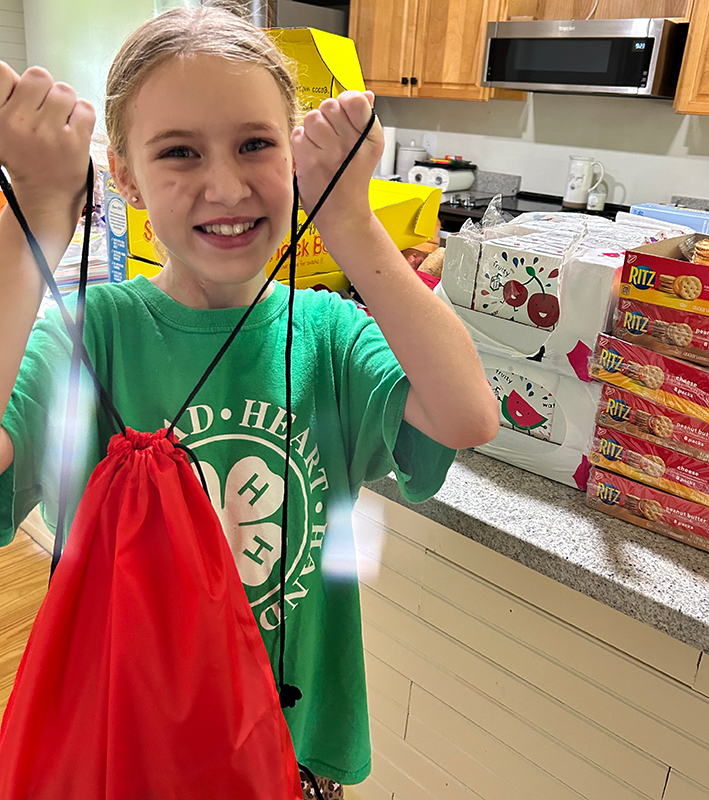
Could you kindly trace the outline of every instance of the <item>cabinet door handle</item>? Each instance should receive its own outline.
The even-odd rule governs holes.
[[[412,86],[416,86],[418,83],[418,79],[414,76],[413,75],[410,79],[410,82]]]
[[[408,85],[409,81],[409,78],[407,77],[402,77],[401,79],[401,83],[404,85]]]

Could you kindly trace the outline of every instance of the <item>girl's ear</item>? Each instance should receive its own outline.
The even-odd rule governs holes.
[[[107,153],[110,171],[118,189],[124,198],[133,208],[143,210],[146,208],[137,185],[134,180],[131,170],[126,160],[115,153],[114,149],[109,145],[107,149]]]

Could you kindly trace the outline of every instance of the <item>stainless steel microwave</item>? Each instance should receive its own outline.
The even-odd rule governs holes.
[[[488,23],[482,85],[508,89],[575,94],[583,93],[654,97],[670,97],[674,96],[689,24],[666,19],[639,18],[641,19],[512,21]]]

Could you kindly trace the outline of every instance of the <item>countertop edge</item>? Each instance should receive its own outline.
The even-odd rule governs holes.
[[[627,585],[614,574],[601,574],[598,570],[573,561],[482,520],[436,496],[422,503],[409,503],[401,494],[395,478],[392,474],[376,481],[363,483],[364,487],[485,546],[492,550],[628,616],[653,627],[682,642],[705,652],[709,652],[709,624],[681,610],[681,600],[673,607],[649,596],[638,589]],[[623,530],[629,528],[634,532],[633,540],[657,535],[613,519],[622,535]],[[529,476],[535,480],[544,481],[563,491],[574,492],[537,476]],[[564,514],[566,510],[560,506],[557,513]],[[709,596],[707,602],[707,620],[709,620]],[[507,465],[499,465],[510,470],[518,469]],[[672,541],[672,545],[688,547]],[[588,514],[599,514],[588,509]]]

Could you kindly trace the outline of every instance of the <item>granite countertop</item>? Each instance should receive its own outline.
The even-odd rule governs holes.
[[[409,504],[402,497],[392,474],[366,487],[512,559],[701,650],[709,652],[709,553],[635,526],[586,507],[583,493],[470,450],[460,451],[440,492],[422,504]]]

